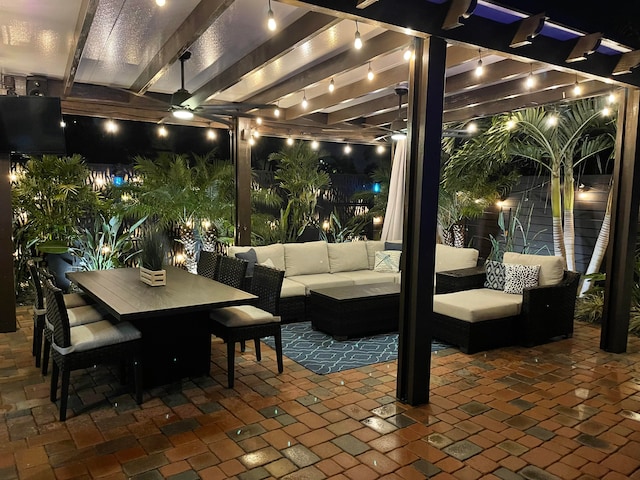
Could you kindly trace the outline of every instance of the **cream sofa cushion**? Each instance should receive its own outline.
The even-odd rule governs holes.
[[[252,248],[256,251],[257,263],[262,264],[266,262],[269,258],[273,264],[273,268],[285,271],[284,246],[280,243],[270,245],[262,246],[230,246],[228,252],[228,256],[235,256],[236,253],[245,252]]]
[[[522,302],[522,295],[510,294],[501,291],[485,288],[481,288],[450,293],[434,295],[434,312],[468,322],[474,322],[519,315],[521,310]]]
[[[376,272],[368,269],[366,270],[362,270],[336,273],[335,276],[347,278],[352,281],[354,285],[363,285],[385,283],[400,283],[395,280],[399,275],[399,273]]]
[[[479,251],[472,248],[458,248],[436,243],[435,266],[435,272],[439,272],[467,268],[471,268],[477,266]]]
[[[284,278],[283,283],[281,289],[281,298],[300,296],[305,296],[306,292],[306,289],[304,285],[298,282],[294,281],[289,278]]]
[[[526,265],[540,265],[538,285],[543,286],[550,286],[558,284],[563,279],[565,263],[563,258],[559,256],[538,255],[528,254],[522,254],[511,252],[505,252],[503,258],[503,263]]]
[[[345,272],[361,270],[368,270],[369,266],[368,260],[367,249],[365,242],[359,241],[354,242],[334,243],[327,243],[330,269],[330,273]]]
[[[305,287],[305,294],[309,295],[311,289],[351,286],[355,284],[350,278],[343,277],[338,274],[323,273],[321,274],[312,274],[289,277],[290,280],[303,284]]]
[[[385,248],[385,242],[381,241],[367,240],[365,243],[367,251],[368,261],[368,268],[373,271],[375,264],[375,251],[383,251]]]
[[[293,276],[315,274],[329,273],[329,258],[328,254],[327,243],[323,241],[313,241],[315,242],[295,243],[290,243],[284,244],[285,272],[285,277]]]

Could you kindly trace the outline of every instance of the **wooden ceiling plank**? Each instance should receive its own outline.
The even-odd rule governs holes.
[[[540,91],[508,99],[502,99],[470,107],[453,110],[445,111],[444,116],[444,122],[463,121],[481,117],[486,117],[520,109],[588,97],[605,93],[610,92],[611,86],[602,82],[594,81],[581,82],[582,91],[581,96],[575,97],[571,91],[572,87],[553,89],[544,91]]]
[[[532,64],[520,62],[515,60],[507,59],[501,61],[485,65],[483,75],[478,77],[473,70],[446,78],[446,95],[452,95],[469,88],[491,85],[513,76],[521,75],[544,68],[543,64],[537,62]]]
[[[262,44],[225,70],[219,73],[198,89],[193,94],[186,104],[193,108],[203,103],[211,96],[233,85],[239,81],[246,75],[258,68],[273,62],[292,50],[299,42],[312,38],[339,22],[339,19],[319,13],[310,12],[277,33],[266,42]]]
[[[328,114],[327,122],[329,125],[354,119],[365,116],[373,111],[379,111],[397,107],[398,103],[398,95],[394,94],[382,97],[334,112]]]
[[[141,94],[145,92],[160,78],[165,74],[167,70],[179,57],[185,51],[212,25],[214,21],[218,18],[233,4],[234,0],[201,0],[185,20],[167,40],[130,87],[133,92]]]
[[[93,23],[98,6],[100,0],[83,0],[80,9],[73,37],[73,43],[70,49],[70,53],[65,70],[63,82],[62,98],[67,97],[70,93],[75,80],[75,76]]]
[[[293,92],[301,90],[310,85],[330,77],[340,72],[346,71],[365,64],[373,58],[390,52],[406,46],[410,42],[410,37],[396,32],[387,31],[364,42],[362,49],[358,50],[351,48],[317,64],[310,64],[306,70],[296,72],[281,82],[245,100],[250,103],[263,104],[272,103],[276,100]]]

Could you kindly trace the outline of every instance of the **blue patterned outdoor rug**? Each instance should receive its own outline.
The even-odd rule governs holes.
[[[392,333],[339,341],[324,333],[312,330],[310,322],[298,322],[300,323],[282,324],[283,354],[294,361],[317,374],[327,374],[397,359],[398,333]],[[451,346],[433,341],[432,346],[432,351],[442,350]],[[274,349],[273,337],[262,339],[267,344]]]

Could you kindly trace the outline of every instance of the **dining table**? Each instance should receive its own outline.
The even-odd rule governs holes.
[[[104,308],[115,321],[128,321],[142,332],[142,356],[143,382],[146,387],[164,385],[184,378],[209,375],[211,359],[211,334],[209,314],[212,309],[234,305],[255,303],[258,299],[255,295],[176,267],[166,267],[166,286],[151,286],[141,281],[138,268],[121,268],[105,270],[67,272],[67,278]]]

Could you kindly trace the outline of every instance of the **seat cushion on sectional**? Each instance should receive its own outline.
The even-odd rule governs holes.
[[[335,273],[336,276],[342,277],[352,280],[354,285],[363,285],[383,283],[398,283],[395,278],[400,274],[396,273],[391,273],[377,272],[370,270],[361,270],[357,271]]]
[[[327,288],[336,287],[341,287],[354,285],[353,281],[345,277],[340,276],[337,274],[324,273],[326,274],[299,275],[301,276],[288,277],[289,279],[302,284],[305,286],[305,294],[309,295],[311,289]]]
[[[293,243],[284,244],[285,272],[285,276],[289,277],[293,276],[317,274],[329,273],[329,259],[327,246],[327,242],[323,241],[313,241],[315,242]]]
[[[522,295],[510,294],[501,291],[485,288],[481,288],[450,293],[434,295],[434,312],[440,314],[470,322],[475,322],[519,315],[522,307]]]
[[[281,298],[301,296],[306,296],[306,290],[305,285],[298,282],[294,281],[289,278],[284,278],[283,281],[281,291]]]
[[[559,256],[522,254],[511,252],[505,252],[503,258],[503,263],[526,265],[540,265],[538,285],[543,286],[550,286],[555,285],[561,282],[564,276],[565,263],[563,258]]]
[[[354,242],[332,243],[327,244],[330,268],[330,273],[357,271],[358,270],[368,270],[369,265],[368,260],[367,250],[365,242],[359,241]]]
[[[383,251],[385,246],[385,242],[377,240],[366,240],[365,243],[367,251],[368,261],[368,268],[373,271],[375,264],[375,251]]]
[[[439,272],[459,269],[470,268],[477,266],[479,251],[472,248],[458,248],[436,243],[435,266],[435,272]],[[513,264],[518,262],[509,262]]]

